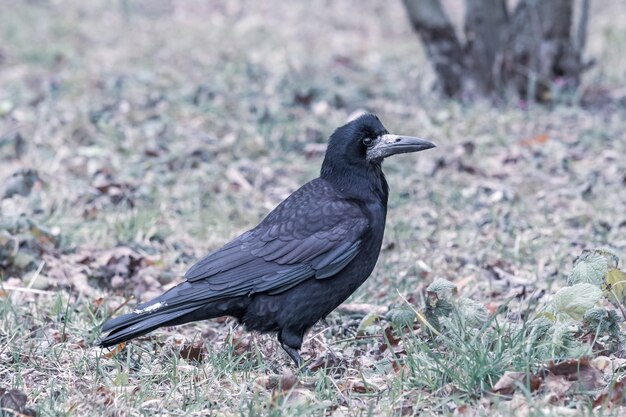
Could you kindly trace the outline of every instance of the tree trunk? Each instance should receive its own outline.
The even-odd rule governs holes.
[[[508,15],[505,0],[467,0],[466,5],[465,23],[464,28],[466,40],[466,48],[467,65],[473,75],[472,79],[476,84],[476,89],[483,94],[488,94],[495,89],[498,83],[497,77],[498,72],[495,66],[497,61],[496,59],[501,50],[505,32],[508,24]]]
[[[589,0],[581,0],[581,16],[577,31],[573,30],[574,0],[519,0],[513,14],[509,16],[505,0],[467,0],[464,26],[465,44],[460,42],[451,23],[445,13],[439,0],[403,0],[410,20],[425,46],[429,59],[432,63],[444,93],[449,96],[470,95],[477,93],[486,95],[503,94],[511,91],[517,94],[520,98],[547,101],[554,98],[552,93],[561,89],[574,89],[579,85],[582,72],[589,67],[582,60],[589,10]]]
[[[463,53],[460,43],[456,36],[454,28],[442,8],[438,0],[403,0],[413,27],[419,35],[426,49],[427,54],[435,70],[444,93],[449,96],[457,95],[461,90],[462,86],[461,82],[464,70]]]
[[[522,0],[517,6],[512,24],[505,43],[503,75],[513,82],[518,93],[523,97],[546,101],[550,99],[550,93],[555,82],[574,86],[578,85],[581,71],[580,52],[576,50],[572,36],[573,8],[573,0]]]

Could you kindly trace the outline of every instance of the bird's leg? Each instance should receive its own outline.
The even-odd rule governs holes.
[[[302,358],[299,353],[299,350],[302,345],[303,334],[298,334],[295,332],[283,329],[278,333],[278,339],[282,347],[295,363],[299,370],[306,369],[302,367],[304,362]]]
[[[294,348],[289,346],[282,342],[280,342],[282,347],[295,363],[298,369],[302,368],[303,362],[302,358],[297,349]]]

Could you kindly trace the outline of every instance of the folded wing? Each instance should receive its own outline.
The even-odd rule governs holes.
[[[206,303],[213,300],[259,293],[277,294],[287,290],[310,278],[330,279],[352,261],[359,252],[363,240],[369,229],[369,222],[358,205],[344,199],[325,180],[317,179],[300,188],[273,211],[255,228],[243,234],[216,251],[209,254],[189,269],[185,276],[186,281],[163,295],[139,306],[135,312],[159,312]]]

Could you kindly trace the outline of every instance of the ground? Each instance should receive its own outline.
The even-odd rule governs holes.
[[[623,348],[603,349],[592,343],[584,355],[549,346],[548,353],[530,342],[534,319],[549,315],[557,292],[568,285],[574,261],[584,249],[607,248],[626,259],[626,57],[626,6],[618,0],[594,2],[587,51],[596,61],[577,95],[558,98],[549,106],[516,101],[498,103],[445,101],[431,89],[434,77],[418,41],[409,26],[400,2],[355,1],[311,2],[127,1],[34,0],[16,3],[0,0],[0,320],[0,407],[41,415],[461,415],[621,415]],[[375,111],[390,132],[425,137],[439,147],[417,155],[397,156],[384,164],[391,191],[385,242],[375,272],[344,306],[308,333],[302,355],[314,366],[311,375],[298,375],[272,336],[248,335],[229,318],[164,329],[110,352],[92,347],[103,321],[176,284],[196,259],[254,225],[289,193],[317,175],[328,135],[357,111]],[[437,330],[411,315],[413,310],[434,311],[448,296],[457,313],[463,305],[475,306],[481,315],[444,317]],[[451,296],[425,289],[438,277],[455,283],[457,294]],[[583,368],[595,380],[577,386]],[[517,371],[518,383],[507,383],[505,371]],[[403,327],[396,318],[408,312],[411,320]],[[574,365],[574,371],[561,371],[558,364]]]

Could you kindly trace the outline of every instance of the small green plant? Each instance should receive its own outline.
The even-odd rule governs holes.
[[[620,332],[620,314],[624,295],[621,289],[623,272],[618,269],[619,260],[616,255],[605,250],[584,251],[576,261],[566,287],[560,288],[547,303],[515,314],[519,319],[511,319],[498,313],[491,315],[482,303],[469,298],[459,297],[454,283],[437,278],[425,290],[425,307],[418,312],[407,303],[392,308],[387,315],[388,320],[396,331],[404,329],[403,338],[406,355],[404,363],[408,371],[409,384],[415,388],[437,390],[437,387],[449,385],[462,401],[479,397],[491,388],[505,371],[515,371],[535,375],[548,364],[565,360],[577,360],[599,351],[604,355],[622,350],[623,342]],[[412,328],[416,321],[421,324],[419,331],[405,331]],[[507,312],[507,305],[502,305],[498,312]]]

